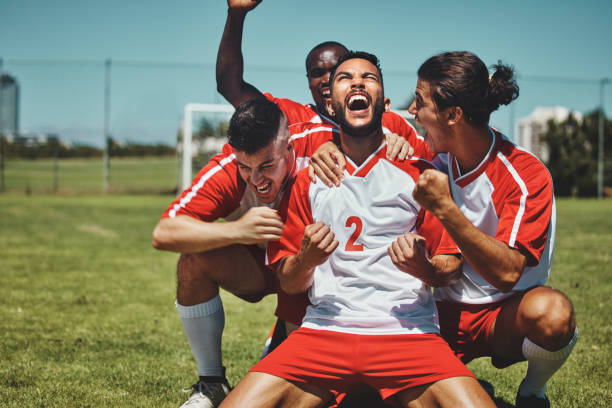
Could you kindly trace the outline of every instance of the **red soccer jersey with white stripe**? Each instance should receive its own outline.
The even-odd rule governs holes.
[[[501,134],[491,129],[492,144],[487,155],[477,168],[466,174],[460,174],[459,167],[454,156],[448,154],[448,164],[451,192],[454,200],[464,214],[478,229],[518,250],[528,258],[527,266],[513,291],[521,291],[546,282],[551,268],[554,248],[555,222],[556,218],[552,179],[547,169],[535,156],[513,144]],[[436,299],[477,304],[494,302],[511,295],[501,293],[477,273],[465,260],[462,279],[452,286],[435,289]]]
[[[385,143],[358,168],[348,158],[344,179],[339,187],[329,188],[321,182],[311,183],[305,170],[297,174],[288,202],[281,204],[279,211],[286,214],[286,223],[281,240],[268,242],[268,264],[274,264],[284,257],[298,252],[305,227],[319,220],[330,226],[340,244],[324,263],[315,268],[313,283],[309,291],[310,305],[303,320],[304,327],[360,334],[397,334],[438,332],[435,306],[430,288],[421,281],[399,270],[392,262],[387,249],[397,237],[408,231],[418,233],[426,238],[427,247],[431,255],[458,253],[458,249],[436,218],[422,209],[412,196],[416,181],[423,170],[434,167],[428,162],[420,159],[390,162],[386,158]]]
[[[414,127],[401,116],[393,112],[384,112],[382,119],[383,133],[394,133],[406,139],[414,149],[414,156],[428,160],[432,160],[433,156],[425,142],[422,136],[420,136]],[[277,98],[268,93],[265,93],[266,98],[278,105],[285,115],[290,125],[296,123],[302,122],[323,123],[339,128],[338,124],[325,113],[319,111],[316,106],[309,104],[301,104],[289,99]]]
[[[233,150],[227,143],[222,149],[222,153],[215,156],[201,169],[192,182],[192,186],[187,189],[167,208],[162,217],[174,217],[178,215],[187,215],[209,223],[221,218],[232,220],[236,220],[252,207],[265,206],[276,208],[283,194],[283,189],[274,203],[268,204],[260,202],[255,194],[240,177]],[[333,139],[333,134],[338,131],[326,125],[308,123],[301,123],[289,127],[295,154],[295,164],[288,180],[299,170],[307,166],[310,155],[322,144]]]

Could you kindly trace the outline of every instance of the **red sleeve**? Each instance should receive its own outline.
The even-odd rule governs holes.
[[[334,135],[339,133],[339,130],[330,125],[318,123],[304,122],[289,126],[289,129],[295,152],[297,157],[311,157],[318,147],[326,142],[333,141]]]
[[[308,195],[310,183],[306,169],[297,173],[294,183],[289,193],[284,196],[278,211],[285,224],[281,238],[277,241],[270,241],[267,246],[267,263],[271,265],[276,263],[286,256],[296,254],[300,249],[305,227],[313,223],[311,207]]]
[[[213,157],[199,172],[193,180],[191,186],[185,190],[181,194],[163,213],[162,218],[174,217],[178,215],[187,215],[208,222],[212,222],[220,218],[226,217],[239,207],[246,185],[239,175],[231,147],[224,145],[222,153]]]
[[[429,252],[430,256],[447,254],[457,254],[461,252],[453,240],[436,217],[429,212],[422,209],[421,210],[418,217],[417,226],[418,233],[425,238],[427,248]]]
[[[382,120],[382,125],[390,131],[404,137],[414,149],[414,156],[426,159],[430,161],[433,159],[433,155],[430,151],[422,136],[420,136],[414,127],[404,118],[394,112],[384,112]]]
[[[294,101],[289,99],[277,98],[268,93],[264,93],[264,96],[269,100],[277,104],[286,116],[288,121],[288,125],[291,125],[297,123],[310,121],[313,117],[318,116],[309,106],[300,104]]]
[[[546,246],[553,208],[553,187],[549,172],[538,160],[527,154],[523,154],[511,162],[515,173],[505,173],[505,180],[495,183],[497,188],[493,196],[499,220],[495,238],[506,243],[509,247],[519,249],[528,259],[528,265],[532,266],[538,263]]]

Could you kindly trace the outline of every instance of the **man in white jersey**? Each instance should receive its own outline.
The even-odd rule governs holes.
[[[386,146],[380,124],[383,108],[383,84],[377,58],[370,54],[358,52],[344,55],[331,75],[331,102],[327,105],[341,126],[340,147],[347,159],[344,182],[337,188],[329,188],[321,183],[311,183],[305,170],[297,174],[291,193],[278,210],[288,214],[281,240],[268,243],[268,262],[275,264],[282,288],[289,293],[299,293],[308,289],[311,302],[302,325],[283,343],[255,366],[222,403],[222,407],[307,407],[322,406],[335,396],[365,384],[374,387],[383,398],[392,398],[402,406],[495,407],[492,401],[439,335],[434,302],[429,286],[404,271],[418,269],[429,280],[445,280],[453,278],[461,263],[456,254],[457,249],[433,216],[424,211],[412,197],[412,191],[419,174],[433,166],[424,160],[390,161],[386,159]],[[393,245],[398,238],[414,252],[392,261]]]
[[[448,152],[448,175],[429,169],[421,175],[414,193],[415,199],[438,218],[460,248],[464,259],[462,278],[450,286],[435,289],[435,293],[440,317],[441,333],[462,360],[466,363],[476,357],[491,356],[494,366],[501,368],[526,359],[528,363],[527,373],[518,390],[516,400],[517,407],[550,407],[545,384],[568,357],[577,339],[577,330],[571,301],[560,292],[544,285],[550,272],[554,249],[555,211],[552,180],[545,166],[533,155],[508,141],[503,135],[488,126],[490,113],[502,104],[508,104],[518,96],[518,87],[514,81],[512,68],[501,64],[494,66],[495,72],[490,78],[487,67],[477,56],[468,52],[448,52],[431,57],[419,68],[415,102],[410,110],[427,131],[426,141],[434,154]]]
[[[154,248],[182,253],[178,267],[177,308],[197,363],[200,378],[185,406],[210,408],[218,405],[229,391],[221,356],[221,338],[224,326],[224,314],[219,292],[219,286],[252,303],[273,292],[278,292],[277,316],[295,325],[300,324],[307,302],[304,296],[288,297],[278,290],[273,273],[265,267],[263,245],[269,240],[279,238],[284,224],[275,209],[284,192],[287,183],[297,171],[307,165],[308,158],[317,147],[333,138],[334,129],[325,126],[305,123],[287,127],[286,118],[276,104],[262,98],[241,104],[232,117],[228,131],[229,144],[224,146],[222,153],[214,157],[202,168],[189,187],[165,211],[153,234]],[[214,222],[222,218],[227,222]]]

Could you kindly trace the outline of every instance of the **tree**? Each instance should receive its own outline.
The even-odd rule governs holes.
[[[549,148],[549,159],[547,165],[552,175],[556,196],[591,197],[596,196],[597,190],[598,127],[599,119],[599,110],[586,114],[583,120],[578,120],[572,113],[564,122],[557,122],[550,120],[547,125],[547,130],[543,137]],[[604,132],[606,139],[604,157],[612,157],[612,140],[610,136],[612,129],[612,121],[605,119]],[[604,184],[608,186],[605,181],[611,179],[604,176]]]

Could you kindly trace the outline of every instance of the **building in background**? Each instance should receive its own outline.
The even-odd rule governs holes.
[[[0,134],[4,135],[11,134],[18,134],[19,130],[19,86],[15,78],[3,72],[0,76]]]
[[[573,112],[566,108],[561,106],[554,107],[536,107],[532,114],[527,117],[518,120],[516,126],[516,133],[518,136],[517,144],[525,148],[534,154],[545,163],[548,163],[549,155],[548,147],[543,137],[548,128],[547,125],[548,121],[552,119],[556,122],[561,122],[566,121],[570,114],[580,121],[582,120],[582,114],[578,112]]]

